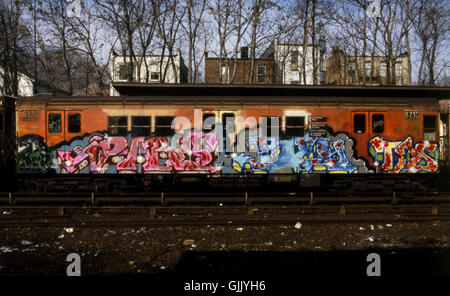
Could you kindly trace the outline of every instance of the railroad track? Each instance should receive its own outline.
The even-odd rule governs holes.
[[[9,207],[1,209],[4,214],[0,216],[0,227],[75,227],[79,228],[94,227],[157,227],[196,226],[217,225],[221,226],[293,225],[298,222],[305,223],[363,223],[402,222],[445,221],[450,220],[450,204],[441,204],[439,205],[403,205],[387,206],[379,205],[363,206],[359,205],[341,206],[275,206],[253,207],[91,207],[87,208],[83,207],[43,207],[39,208],[33,207]]]
[[[69,193],[65,194],[57,193],[20,193],[4,192],[0,194],[0,205],[37,204],[43,203],[62,204],[74,204],[78,203],[94,205],[119,203],[128,204],[132,203],[153,204],[157,204],[164,206],[171,204],[225,203],[240,204],[247,206],[264,203],[295,203],[302,204],[335,203],[339,204],[358,203],[431,203],[450,202],[450,193],[443,193],[439,195],[432,193],[428,196],[421,195],[404,197],[393,191],[391,195],[367,195],[362,194],[349,196],[340,196],[335,193],[325,192],[251,192],[225,193],[210,193],[170,192],[136,193],[122,194],[82,193]]]

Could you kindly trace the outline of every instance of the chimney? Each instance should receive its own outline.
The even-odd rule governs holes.
[[[242,47],[241,50],[241,59],[248,59],[248,47]]]
[[[208,51],[205,51],[205,58],[208,58]]]

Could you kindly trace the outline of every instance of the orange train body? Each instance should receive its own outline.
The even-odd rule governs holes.
[[[19,169],[36,169],[42,173],[51,168],[61,173],[143,173],[168,172],[251,173],[307,173],[416,172],[438,172],[439,104],[435,101],[411,101],[406,104],[403,99],[390,102],[351,100],[331,102],[318,99],[273,101],[266,99],[258,103],[237,97],[226,101],[208,99],[202,100],[190,98],[176,101],[161,97],[110,98],[37,98],[19,99],[17,107],[17,127],[19,142]],[[281,136],[275,146],[270,136],[258,135],[256,151],[233,151],[226,153],[215,143],[218,139],[204,131],[204,114],[214,114],[216,124],[228,116],[234,118],[232,140],[234,144],[240,133],[261,123],[262,118],[278,117]],[[190,152],[168,148],[172,135],[158,136],[158,129],[162,127],[160,118],[182,118],[187,119],[192,130],[188,140],[192,145]],[[133,136],[135,126],[134,119],[138,117],[146,119],[141,127],[146,133]],[[43,156],[38,163],[32,155],[38,146],[43,146],[38,150]],[[209,146],[195,147],[196,140],[210,141]],[[237,118],[256,120],[243,123]],[[111,122],[111,118],[115,120],[124,120],[120,124]],[[125,134],[115,134],[120,127]],[[248,149],[253,140],[249,139],[246,143]],[[176,128],[182,122],[175,121]],[[290,122],[297,122],[294,128]],[[182,128],[174,132],[184,132]],[[224,162],[228,158],[232,161]]]

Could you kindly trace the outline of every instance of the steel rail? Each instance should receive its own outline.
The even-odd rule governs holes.
[[[272,207],[268,206],[259,208],[233,207],[125,207],[60,208],[6,207],[15,211],[13,215],[0,216],[0,227],[7,227],[102,227],[151,226],[158,227],[162,226],[233,225],[294,224],[299,221],[307,223],[357,223],[429,221],[442,220],[450,220],[450,205],[399,205],[391,206],[375,205],[368,206],[339,206],[285,207],[276,206]],[[35,211],[47,209],[44,215],[36,215]],[[135,220],[136,215],[129,215],[132,213],[145,215]],[[31,216],[19,212],[32,210]],[[89,212],[102,213],[97,218]],[[54,209],[58,209],[58,215],[53,214]],[[279,215],[284,215],[283,219],[279,219]],[[163,216],[167,216],[164,220],[160,220]],[[198,217],[190,217],[194,214]],[[112,220],[108,215],[113,216]]]
[[[166,227],[189,226],[204,226],[208,225],[227,226],[249,226],[272,225],[294,225],[299,221],[304,224],[345,223],[366,223],[405,222],[419,222],[442,221],[450,221],[450,215],[440,217],[438,216],[421,216],[394,218],[396,217],[379,217],[369,218],[365,217],[357,218],[332,218],[288,219],[266,220],[239,220],[227,221],[222,219],[218,220],[205,220],[185,221],[167,220],[145,221],[88,221],[84,222],[78,221],[52,221],[44,222],[40,221],[34,222],[0,222],[0,227],[8,228],[13,227],[75,227],[79,228],[102,227]]]
[[[94,205],[101,203],[157,203],[164,206],[170,203],[237,203],[244,204],[248,206],[255,203],[306,203],[310,204],[319,203],[337,203],[341,204],[356,203],[408,203],[412,202],[425,203],[441,203],[450,202],[450,195],[427,197],[410,197],[408,198],[400,197],[395,193],[390,197],[384,196],[330,196],[323,193],[318,193],[310,192],[308,197],[303,193],[272,193],[239,193],[219,194],[213,195],[210,193],[171,193],[159,192],[161,193],[151,193],[120,194],[114,195],[110,194],[88,193],[82,193],[61,195],[61,193],[53,194],[48,193],[30,194],[6,193],[0,193],[0,204],[5,204],[14,205],[18,203],[88,203]]]

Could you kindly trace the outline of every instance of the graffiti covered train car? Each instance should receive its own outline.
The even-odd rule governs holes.
[[[214,187],[265,190],[272,188],[292,189],[320,187],[326,190],[366,191],[370,190],[399,191],[411,189],[422,192],[436,191],[438,186],[440,113],[439,99],[448,95],[448,89],[329,87],[253,86],[205,86],[185,85],[171,86],[122,84],[115,87],[129,96],[111,97],[44,97],[22,98],[18,99],[16,116],[18,135],[17,172],[30,177],[23,178],[20,187],[38,191],[83,189],[91,191],[150,190],[166,190],[191,186],[197,190]]]

